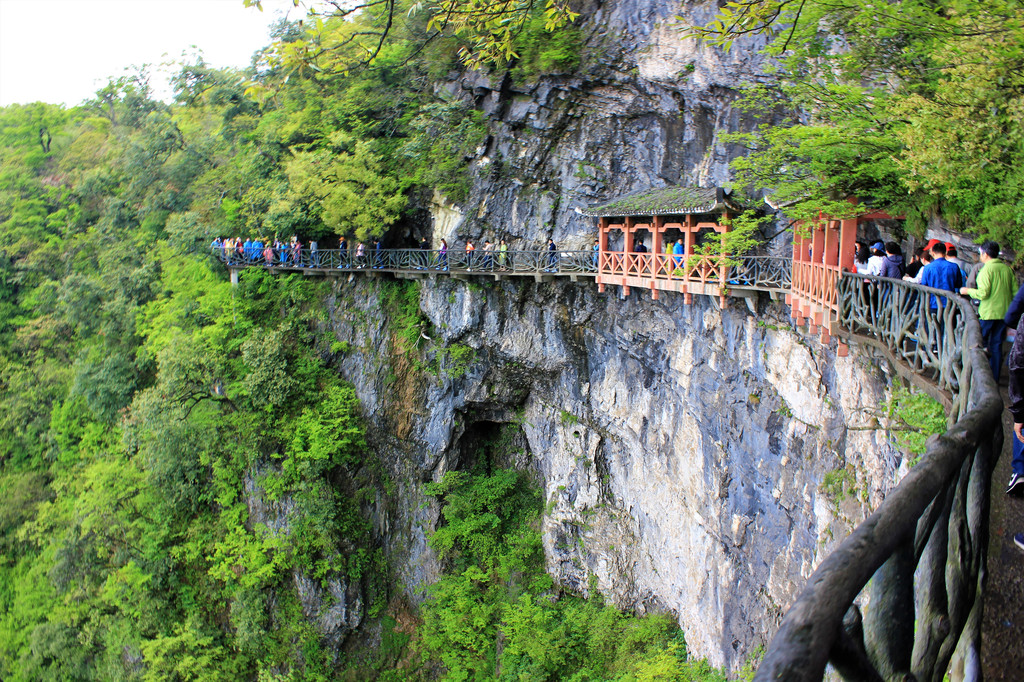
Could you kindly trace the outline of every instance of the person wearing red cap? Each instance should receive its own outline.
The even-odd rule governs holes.
[[[958,257],[958,253],[955,245],[948,243],[946,244],[947,250],[947,260],[954,263],[960,268],[962,277],[965,281],[967,278],[967,270],[966,263]]]
[[[958,293],[963,284],[963,278],[959,268],[953,263],[946,260],[946,248],[943,242],[933,240],[937,242],[931,247],[930,251],[934,259],[932,263],[925,266],[921,271],[920,284],[933,288],[946,290],[952,293]],[[942,301],[935,295],[930,295],[930,308],[934,310],[944,307],[946,301]]]

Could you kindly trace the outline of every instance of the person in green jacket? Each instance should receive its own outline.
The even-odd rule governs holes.
[[[984,264],[977,278],[977,288],[961,287],[960,293],[980,301],[978,311],[983,339],[989,352],[991,369],[997,382],[1000,374],[1002,361],[1002,346],[1006,330],[1003,319],[1016,292],[1016,282],[1012,270],[999,259],[999,245],[991,240],[981,244],[980,259]]]

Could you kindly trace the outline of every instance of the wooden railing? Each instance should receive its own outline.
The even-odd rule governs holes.
[[[820,564],[789,609],[758,670],[755,680],[821,680],[829,663],[845,678],[857,680],[940,680],[951,670],[953,679],[980,679],[981,586],[988,541],[988,498],[992,465],[1002,445],[1001,400],[989,367],[974,307],[956,295],[895,280],[843,273],[831,289],[821,280],[823,268],[794,268],[794,282],[811,283],[826,297],[834,289],[839,309],[839,324],[850,339],[876,346],[901,370],[946,398],[950,422],[946,432],[928,441],[926,453],[869,517]]]
[[[705,284],[785,291],[791,287],[790,268],[790,258],[765,256],[679,255],[656,253],[636,253],[606,252],[601,254],[598,272],[604,275],[632,277],[653,280],[671,280]]]
[[[813,303],[822,310],[836,310],[838,306],[838,298],[836,288],[840,273],[839,266],[803,261],[795,261],[792,265],[792,291],[798,292],[803,301]]]

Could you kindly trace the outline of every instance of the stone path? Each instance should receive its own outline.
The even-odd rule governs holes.
[[[1012,426],[1012,419],[1007,411],[1003,411],[1004,447],[993,474],[991,494],[990,544],[987,562],[988,573],[986,586],[982,630],[982,655],[984,679],[1014,682],[1024,681],[1024,551],[1014,545],[1013,535],[1024,531],[1024,497],[1011,497],[1003,493],[1010,475]],[[1005,387],[1001,389],[1004,404],[1008,402]]]

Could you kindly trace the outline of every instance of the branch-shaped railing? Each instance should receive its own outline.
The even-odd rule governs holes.
[[[318,270],[444,273],[544,274],[575,275],[596,274],[597,260],[594,251],[574,251],[522,250],[501,252],[497,250],[487,252],[480,249],[470,251],[450,249],[446,251],[413,249],[366,249],[361,255],[355,248],[311,251],[307,249],[288,248],[247,253],[214,248],[213,253],[230,267],[262,266],[282,270]]]
[[[791,289],[792,267],[792,259],[788,257],[758,256],[733,257],[734,263],[729,272],[727,284],[735,286],[745,286],[786,291]]]
[[[840,332],[878,347],[906,371],[917,372],[948,397],[950,424],[946,432],[929,441],[925,455],[878,507],[819,566],[788,611],[759,668],[755,680],[820,680],[830,662],[844,678],[860,680],[941,680],[954,662],[955,679],[979,679],[980,651],[981,585],[987,548],[988,500],[992,464],[1002,445],[1001,413],[1002,403],[985,354],[978,320],[972,306],[957,295],[895,280],[842,273],[837,284]]]

